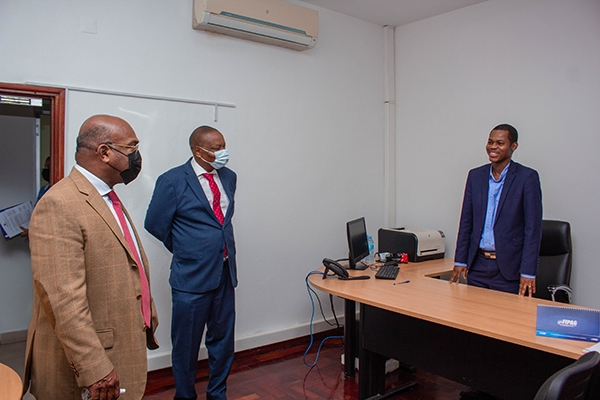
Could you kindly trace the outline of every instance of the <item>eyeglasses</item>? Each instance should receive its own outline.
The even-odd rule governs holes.
[[[132,149],[135,151],[138,151],[139,149],[139,143],[135,145],[120,144],[116,143],[107,142],[103,144],[105,144],[111,146],[118,146],[127,148]]]
[[[120,153],[125,156],[128,156],[128,154],[122,152],[114,148],[113,146],[118,146],[128,148],[133,150],[130,154],[134,154],[139,152],[139,143],[135,145],[120,144],[107,142],[103,144],[105,144],[108,146],[112,149]]]

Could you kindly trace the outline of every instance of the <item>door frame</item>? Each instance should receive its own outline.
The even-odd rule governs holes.
[[[64,177],[64,164],[65,122],[66,89],[32,85],[0,82],[0,95],[23,96],[42,98],[50,101],[50,151],[51,163],[50,170],[51,172],[49,185],[53,185]]]

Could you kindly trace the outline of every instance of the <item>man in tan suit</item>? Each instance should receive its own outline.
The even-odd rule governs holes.
[[[38,400],[81,399],[82,389],[89,388],[93,399],[117,399],[120,387],[127,389],[120,399],[142,399],[146,384],[147,368],[146,348],[158,348],[154,335],[158,320],[149,292],[149,265],[137,233],[129,216],[111,190],[115,184],[131,182],[139,173],[141,162],[136,134],[126,121],[113,116],[96,115],[83,122],[77,140],[76,165],[68,176],[52,187],[34,208],[29,231],[34,289],[33,313],[28,334],[25,368],[24,391],[28,389],[31,379],[31,392]],[[122,224],[129,228],[126,233]]]

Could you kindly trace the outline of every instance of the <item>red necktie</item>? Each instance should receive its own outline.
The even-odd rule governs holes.
[[[130,249],[134,256],[135,260],[138,265],[138,269],[140,274],[140,279],[142,294],[142,313],[146,327],[151,327],[150,294],[149,285],[145,271],[130,231],[126,222],[122,207],[117,195],[114,191],[109,191],[108,196],[112,203],[122,229],[126,241]]]
[[[214,213],[221,225],[224,223],[224,216],[221,207],[220,202],[221,198],[221,194],[217,184],[216,183],[212,174],[205,173],[203,175],[208,181],[211,190],[213,194],[213,198],[212,207]],[[228,257],[227,256],[227,249],[225,244],[224,251],[224,258]]]

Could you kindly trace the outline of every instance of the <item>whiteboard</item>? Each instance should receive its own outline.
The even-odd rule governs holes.
[[[144,161],[142,175],[158,176],[157,171],[163,172],[171,167],[178,165],[191,156],[188,140],[191,133],[197,126],[210,125],[222,132],[227,140],[229,131],[233,131],[233,122],[234,109],[220,106],[215,114],[215,106],[200,104],[191,104],[184,101],[165,97],[144,98],[136,94],[127,95],[98,92],[89,92],[69,89],[67,100],[67,136],[65,152],[67,172],[75,163],[74,157],[78,132],[81,125],[86,119],[95,114],[107,114],[121,117],[132,126],[140,141],[140,150]],[[218,121],[214,121],[216,115]]]
[[[164,99],[152,99],[95,92],[88,92],[69,89],[67,99],[67,112],[65,150],[65,174],[68,175],[75,164],[76,138],[83,122],[92,115],[105,114],[117,116],[127,121],[133,128],[140,142],[140,150],[142,157],[142,170],[138,178],[128,185],[116,184],[115,189],[131,216],[150,262],[151,288],[159,316],[162,322],[158,327],[157,338],[162,348],[157,352],[149,352],[149,356],[159,360],[152,368],[161,368],[168,365],[170,347],[169,328],[171,295],[168,280],[171,255],[159,241],[149,235],[144,228],[145,214],[152,195],[157,177],[168,170],[185,162],[191,157],[189,137],[194,129],[202,125],[212,126],[223,133],[230,151],[236,147],[235,128],[235,108],[218,107],[217,122],[214,121],[214,107]],[[235,170],[238,161],[233,159],[229,166]]]

